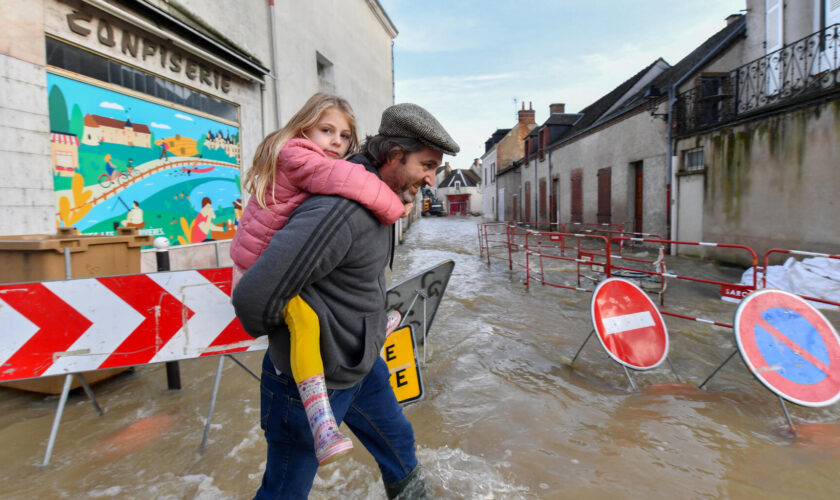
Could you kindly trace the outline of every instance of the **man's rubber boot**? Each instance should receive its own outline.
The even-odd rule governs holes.
[[[384,483],[387,497],[390,500],[394,499],[405,500],[425,500],[428,498],[421,468],[419,464],[404,478],[396,483]]]

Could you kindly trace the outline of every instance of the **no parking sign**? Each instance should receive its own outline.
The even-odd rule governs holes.
[[[828,406],[840,399],[840,340],[834,328],[819,311],[798,296],[788,292],[772,289],[764,289],[752,293],[743,300],[735,312],[734,331],[740,352],[749,369],[765,386],[778,395],[796,404],[812,407]]]

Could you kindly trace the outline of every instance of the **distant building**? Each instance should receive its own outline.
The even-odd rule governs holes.
[[[52,233],[60,221],[59,204],[67,183],[53,183],[53,175],[82,175],[87,186],[92,184],[91,165],[104,169],[97,148],[113,144],[153,149],[152,143],[166,139],[172,155],[188,154],[200,139],[206,148],[223,150],[246,171],[263,136],[285,124],[312,94],[319,91],[336,92],[353,104],[360,136],[376,133],[382,111],[393,103],[393,41],[398,32],[378,0],[330,1],[326,10],[323,2],[284,2],[209,0],[147,1],[75,0],[15,0],[0,2],[0,13],[7,29],[0,30],[0,67],[15,78],[0,78],[0,130],[1,135],[17,139],[0,144],[0,226],[0,235]],[[133,123],[119,102],[140,99],[161,110],[159,118],[147,119],[138,108],[131,116],[143,123]],[[113,165],[122,170],[132,158],[135,165],[159,155],[144,149],[132,156],[129,149],[115,148]],[[195,267],[215,265],[210,245],[206,254],[190,248],[197,257],[186,264]],[[222,135],[215,126],[191,129],[195,115],[230,127]],[[27,185],[26,204],[4,192]],[[193,143],[177,139],[175,135],[189,136]],[[114,99],[97,97],[115,92]],[[212,137],[203,136],[212,127]]]
[[[471,169],[450,169],[447,174],[440,182],[437,187],[437,197],[446,201],[446,205],[450,215],[466,215],[472,212],[477,212],[481,205],[481,178]]]
[[[518,123],[495,144],[496,165],[495,178],[495,186],[497,205],[497,220],[506,221],[521,220],[521,207],[520,202],[522,195],[521,170],[525,139],[536,126],[535,113],[531,104],[525,110],[524,101],[522,107],[518,112]]]

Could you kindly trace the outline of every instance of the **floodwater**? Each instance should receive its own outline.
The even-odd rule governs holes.
[[[787,405],[799,435],[789,434],[778,398],[756,381],[736,355],[702,391],[696,387],[736,348],[731,329],[666,316],[670,339],[670,359],[685,384],[680,385],[666,363],[649,372],[631,372],[640,391],[633,391],[622,369],[609,358],[595,339],[588,343],[572,369],[568,364],[591,329],[588,293],[533,284],[526,290],[521,269],[507,270],[507,264],[496,260],[489,267],[479,256],[476,225],[480,218],[422,218],[411,227],[399,249],[391,282],[396,282],[440,261],[451,259],[457,263],[428,339],[423,370],[425,397],[405,410],[415,429],[419,454],[433,498],[506,499],[569,498],[835,498],[840,484],[840,405],[817,409]],[[264,444],[259,425],[259,384],[233,362],[226,360],[207,450],[198,455],[218,358],[181,362],[182,391],[167,391],[164,366],[143,366],[93,387],[105,415],[97,416],[81,389],[71,393],[49,467],[40,467],[59,397],[0,389],[0,498],[172,498],[234,499],[251,497],[259,485],[264,464]],[[379,470],[359,445],[351,457],[320,469],[310,498],[384,499]],[[663,309],[731,324],[735,305],[720,300],[717,288],[670,284]],[[742,270],[716,267],[707,262],[668,259],[669,272],[737,281]],[[238,357],[255,372],[259,368],[262,352]],[[840,325],[838,312],[824,313],[835,326]]]

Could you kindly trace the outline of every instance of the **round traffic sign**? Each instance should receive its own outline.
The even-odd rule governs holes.
[[[668,335],[662,316],[653,302],[644,291],[630,281],[618,278],[611,278],[600,283],[593,293],[591,308],[593,326],[603,347],[614,360],[628,367],[640,370],[648,370],[656,367],[664,360],[668,352]]]
[[[773,289],[762,289],[749,294],[736,309],[734,324],[735,337],[741,354],[747,366],[760,382],[776,394],[796,404],[812,407],[828,406],[840,399],[840,340],[834,328],[819,311],[797,295],[785,291]]]

